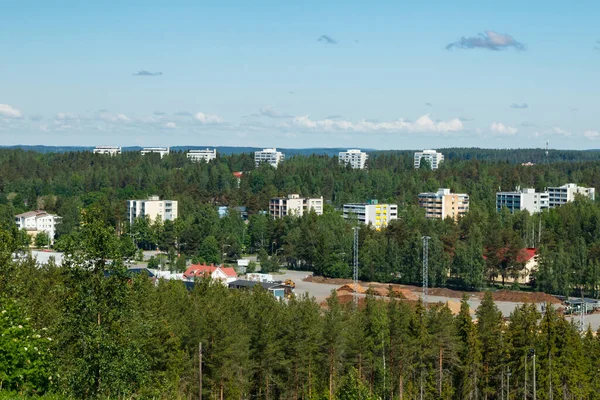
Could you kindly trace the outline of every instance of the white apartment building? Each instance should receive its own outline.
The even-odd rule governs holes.
[[[277,151],[276,148],[268,148],[261,151],[255,151],[255,164],[257,168],[261,163],[267,163],[276,168],[280,162],[284,162],[285,156],[282,152]]]
[[[15,222],[19,230],[20,229],[25,229],[30,236],[35,237],[38,233],[43,232],[47,233],[50,240],[50,244],[54,244],[54,239],[56,232],[56,227],[59,222],[60,217],[53,215],[41,210],[37,210],[15,215]]]
[[[151,221],[155,221],[158,217],[163,221],[169,220],[172,221],[178,217],[178,202],[173,200],[162,200],[157,196],[151,196],[146,200],[127,200],[127,217],[130,224],[133,224],[136,218],[145,218]]]
[[[363,169],[366,167],[366,163],[368,159],[368,154],[358,149],[350,149],[345,152],[339,152],[339,163],[341,164],[350,165],[354,169]]]
[[[318,215],[322,215],[323,211],[323,198],[303,198],[296,194],[290,194],[284,198],[272,198],[269,202],[269,215],[274,218],[282,218],[286,216],[293,216],[300,217],[307,213],[313,211]]]
[[[398,219],[398,208],[396,204],[379,204],[377,200],[370,200],[366,203],[359,203],[343,204],[343,215],[344,219],[349,220],[356,218],[360,223],[374,226],[378,230],[388,225],[393,220]]]
[[[448,217],[456,220],[460,217],[464,216],[469,209],[469,196],[466,194],[459,194],[451,193],[450,189],[440,188],[437,192],[421,193],[418,196],[419,206],[425,210],[426,214],[426,218],[435,219],[444,219]]]
[[[572,183],[568,183],[564,185],[559,187],[548,187],[547,190],[549,197],[549,207],[552,208],[565,204],[574,200],[576,195],[581,195],[587,197],[591,200],[595,200],[595,188],[591,188],[581,187],[576,184]]]
[[[423,158],[429,161],[432,170],[438,169],[439,165],[444,161],[444,157],[442,153],[438,152],[435,150],[422,150],[424,151],[414,153],[414,168],[419,170],[421,162]]]
[[[535,189],[531,188],[526,188],[521,190],[518,188],[513,192],[497,192],[496,197],[496,206],[498,213],[504,207],[508,208],[511,213],[521,210],[526,210],[531,214],[536,213],[549,208],[549,196],[547,192],[535,192]]]
[[[116,155],[121,154],[121,147],[119,146],[96,146],[93,151],[94,154],[107,154],[112,156]]]
[[[170,148],[168,147],[146,147],[141,150],[141,154],[144,155],[154,153],[159,154],[161,158],[162,158],[170,153]]]
[[[187,154],[187,158],[193,162],[199,162],[203,161],[207,163],[212,160],[216,159],[217,153],[216,149],[211,150],[207,148],[208,149],[202,150],[189,150]]]

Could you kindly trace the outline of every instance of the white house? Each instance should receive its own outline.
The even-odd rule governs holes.
[[[170,147],[146,147],[141,150],[141,154],[144,155],[154,153],[159,154],[162,159],[165,155],[168,155],[170,151]]]
[[[339,152],[339,164],[350,165],[354,169],[363,169],[366,167],[366,163],[368,159],[368,154],[358,149],[350,149],[345,152]]]
[[[196,265],[190,265],[183,275],[185,278],[190,279],[206,277],[210,276],[213,280],[218,281],[226,285],[236,280],[237,278],[237,274],[234,268],[221,266],[194,264]]]
[[[255,151],[255,166],[258,167],[262,163],[267,163],[276,168],[280,162],[284,162],[285,156],[282,152],[276,150],[276,148],[268,148],[261,151]]]
[[[420,169],[421,160],[424,159],[428,160],[432,170],[436,170],[444,160],[444,155],[436,150],[422,150],[424,151],[414,153],[414,169]]]
[[[53,215],[41,210],[37,210],[15,215],[15,222],[19,229],[25,229],[29,235],[35,237],[38,233],[43,232],[47,233],[50,240],[50,244],[54,244],[54,239],[56,232],[56,227],[60,219],[60,217]]]

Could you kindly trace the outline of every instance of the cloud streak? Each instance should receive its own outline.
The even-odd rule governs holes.
[[[497,134],[506,135],[515,135],[518,131],[518,129],[502,124],[504,123],[493,122],[490,127],[491,131]]]
[[[444,133],[460,131],[464,129],[463,123],[457,118],[446,121],[440,121],[436,122],[431,119],[429,115],[423,115],[413,122],[402,119],[386,122],[371,122],[363,119],[357,123],[345,120],[334,120],[330,119],[320,120],[312,120],[307,116],[299,116],[294,118],[293,122],[294,126],[305,128],[310,130],[325,131],[341,131],[364,132],[407,132],[430,133]]]
[[[259,111],[261,116],[272,118],[281,118],[285,119],[289,118],[293,118],[295,116],[284,113],[283,113],[269,106],[260,109]]]
[[[161,76],[164,74],[161,72],[152,72],[145,70],[141,70],[133,74],[133,76],[139,76],[152,77]]]
[[[212,124],[214,125],[219,124],[223,124],[224,120],[220,117],[216,115],[206,114],[202,112],[199,112],[194,115],[194,119],[202,124]]]
[[[23,115],[22,115],[21,111],[9,105],[5,104],[0,104],[0,117],[10,118],[11,119],[15,119],[22,118]]]
[[[502,34],[489,30],[476,36],[468,37],[463,37],[457,41],[449,44],[446,47],[447,50],[451,50],[455,48],[462,49],[485,49],[495,51],[503,50],[513,48],[520,51],[525,50],[525,46],[516,40],[513,36],[506,34]]]
[[[518,103],[514,103],[510,105],[510,108],[517,109],[527,109],[529,107],[527,103],[517,104]]]
[[[328,35],[324,34],[317,39],[317,41],[333,45],[337,44],[337,41]]]

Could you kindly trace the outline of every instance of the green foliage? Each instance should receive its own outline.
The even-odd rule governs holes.
[[[47,233],[45,232],[39,232],[35,237],[35,246],[38,248],[47,247],[50,243],[50,239]]]

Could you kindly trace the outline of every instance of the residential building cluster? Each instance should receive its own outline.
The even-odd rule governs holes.
[[[358,149],[350,149],[345,152],[339,152],[339,164],[349,165],[354,169],[362,169],[366,168],[366,164],[368,159],[368,154]]]
[[[515,191],[509,192],[496,192],[496,209],[500,212],[505,206],[512,214],[516,211],[526,210],[532,214],[563,205],[574,200],[576,195],[581,195],[595,201],[595,188],[591,188],[581,187],[576,184],[569,183],[559,187],[548,187],[544,192],[536,192],[534,188],[527,188],[521,189],[517,187]]]
[[[361,224],[371,225],[378,230],[385,227],[393,220],[398,219],[398,206],[395,204],[380,204],[376,198],[368,201],[365,203],[352,203],[343,205],[343,219],[350,220],[356,219]]]
[[[140,151],[141,155],[152,154],[159,154],[161,159],[162,158],[170,153],[170,148],[168,147],[145,147]]]
[[[459,194],[451,193],[450,189],[440,188],[437,192],[427,193],[420,193],[418,196],[419,206],[424,209],[425,209],[426,217],[432,219],[444,219],[449,217],[455,220],[465,215],[469,209],[469,196],[466,194]]]
[[[105,154],[113,156],[116,155],[121,154],[121,147],[119,146],[96,146],[94,150],[93,151],[94,154]]]
[[[286,197],[271,198],[269,202],[269,209],[268,211],[270,216],[277,219],[289,216],[301,217],[306,213],[314,212],[318,215],[322,215],[323,211],[323,197],[315,198],[305,198],[301,197],[297,194],[290,194]]]
[[[174,200],[162,200],[157,196],[151,196],[145,200],[127,200],[127,219],[131,225],[133,224],[136,218],[145,218],[151,221],[155,221],[158,219],[164,221],[168,220],[173,222],[178,216],[178,202]]]
[[[15,222],[18,228],[19,229],[23,229],[33,238],[42,232],[47,234],[51,245],[53,244],[56,233],[56,227],[60,220],[60,217],[46,212],[42,210],[36,210],[23,213],[15,216]]]
[[[414,153],[414,168],[419,169],[421,165],[421,161],[424,159],[427,160],[432,170],[438,169],[440,165],[444,160],[444,155],[436,150],[422,150],[424,151]]]
[[[267,148],[260,151],[256,151],[254,159],[255,159],[255,166],[258,168],[261,163],[267,163],[273,167],[277,168],[279,164],[285,160],[285,154],[279,151],[275,148]]]

